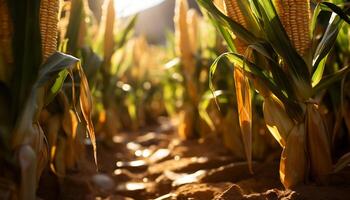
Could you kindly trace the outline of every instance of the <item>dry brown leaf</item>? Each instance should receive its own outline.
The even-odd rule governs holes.
[[[245,76],[239,68],[235,68],[234,71],[234,75],[235,85],[237,100],[237,105],[239,120],[239,124],[240,124],[243,142],[246,155],[246,159],[247,159],[250,171],[253,172],[252,165],[252,110],[251,103],[252,105],[251,99],[250,86],[248,78]]]
[[[82,113],[87,126],[87,130],[93,147],[94,156],[96,167],[97,165],[97,153],[96,140],[95,136],[94,127],[91,119],[92,105],[92,96],[91,96],[89,87],[87,79],[80,64],[78,64],[78,68],[81,79],[80,88],[80,104]]]
[[[36,186],[37,184],[36,179],[37,159],[35,151],[34,151],[30,145],[24,145],[18,148],[18,160],[21,172],[21,178],[20,189],[19,193],[20,197],[19,199],[34,200],[36,200]]]

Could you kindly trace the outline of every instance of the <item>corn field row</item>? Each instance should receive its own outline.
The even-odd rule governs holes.
[[[245,162],[251,175],[256,173],[255,164],[271,161],[279,162],[279,179],[285,190],[293,189],[301,185],[330,185],[331,176],[350,168],[350,82],[348,78],[350,54],[350,4],[344,0],[196,0],[199,9],[190,7],[187,0],[176,0],[173,14],[174,31],[167,31],[165,44],[151,44],[145,35],[135,33],[138,15],[120,19],[116,10],[118,4],[113,0],[95,1],[101,14],[97,15],[88,0],[0,0],[0,199],[37,199],[38,184],[45,179],[44,173],[51,173],[61,186],[67,176],[85,170],[88,162],[94,170],[99,171],[98,146],[114,147],[116,138],[123,132],[136,132],[159,123],[159,118],[166,116],[174,126],[173,132],[183,141],[217,138],[229,152],[235,162]]]

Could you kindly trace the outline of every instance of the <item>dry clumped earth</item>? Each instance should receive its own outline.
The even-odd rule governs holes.
[[[287,200],[291,199],[312,200],[316,199],[323,200],[343,200],[350,199],[350,167],[339,173],[331,176],[329,185],[317,186],[318,185],[299,186],[290,190],[285,190],[279,181],[278,168],[278,158],[271,161],[253,162],[254,174],[250,174],[246,162],[234,159],[218,138],[213,138],[185,141],[180,141],[174,132],[174,127],[166,121],[160,126],[156,126],[141,132],[129,132],[121,133],[113,139],[113,144],[105,144],[101,140],[98,144],[98,152],[99,168],[98,173],[94,165],[91,152],[87,152],[89,158],[81,164],[81,169],[69,172],[67,176],[57,179],[52,173],[47,171],[41,180],[38,192],[39,199],[51,200],[58,199],[77,200],[81,199],[136,200],[150,199],[163,200],[205,200],[209,199],[224,200],[273,200],[282,199]],[[91,148],[87,144],[87,150]]]

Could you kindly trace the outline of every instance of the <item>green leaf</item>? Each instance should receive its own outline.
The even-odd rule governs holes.
[[[47,95],[45,99],[45,105],[48,105],[55,97],[61,89],[68,74],[69,73],[68,70],[64,69],[65,70],[60,71],[58,75],[58,76],[53,84],[49,90]]]
[[[90,47],[85,47],[81,49],[82,57],[82,65],[85,73],[88,78],[90,84],[93,81],[96,76],[96,74],[102,65],[102,61],[101,57],[96,54]]]
[[[310,28],[311,26],[310,31],[310,38],[315,38],[314,35],[315,35],[315,31],[317,23],[318,17],[322,9],[321,8],[320,4],[317,4],[314,10],[311,21]]]
[[[13,99],[12,110],[10,114],[13,121],[16,121],[16,115],[23,110],[23,107],[28,98],[32,86],[37,77],[38,70],[42,61],[41,41],[39,21],[40,0],[20,0],[18,1],[7,1],[11,15],[13,27],[13,33],[12,37],[14,38],[12,45],[14,60],[14,69],[11,86],[12,95]]]
[[[322,39],[318,45],[316,50],[313,56],[313,68],[316,68],[324,57],[326,57],[334,45],[336,41],[340,28],[343,22],[342,20],[333,13],[331,17],[325,33],[322,38]]]
[[[323,90],[326,89],[336,82],[341,80],[341,79],[345,77],[350,70],[350,67],[347,66],[338,71],[333,74],[326,76],[322,79],[321,80],[313,89],[313,93],[314,95],[317,94]]]
[[[270,44],[261,43],[257,43],[248,46],[249,49],[253,49],[254,50],[260,54],[265,58],[267,59],[267,63],[268,69],[271,72],[273,79],[280,88],[282,90],[286,93],[288,97],[293,98],[295,99],[295,95],[291,83],[289,76],[283,71],[281,67],[277,62],[276,57],[274,60],[273,56],[275,53],[271,46],[268,45]]]
[[[288,66],[288,70],[295,79],[306,83],[310,83],[310,74],[307,65],[302,57],[297,53],[295,49],[292,45],[288,37],[278,16],[273,4],[271,0],[257,1],[259,0],[253,0],[257,6],[256,10],[259,10],[263,23],[261,23],[261,30],[264,30],[267,38],[269,42],[275,50],[284,60]]]
[[[209,16],[209,18],[216,28],[219,30],[227,44],[229,50],[233,52],[235,52],[236,51],[234,43],[234,41],[231,34],[227,29],[220,25],[218,21],[214,18]]]
[[[350,24],[350,18],[347,16],[346,11],[347,13],[350,9],[349,7],[344,9],[344,10],[337,6],[337,5],[327,2],[323,2],[320,4],[327,6],[329,8],[335,13],[343,20],[349,24]]]
[[[215,127],[214,123],[210,117],[207,111],[207,107],[208,108],[210,104],[212,99],[207,97],[206,98],[206,94],[201,98],[203,99],[199,102],[198,107],[199,116],[205,121],[212,131],[216,130],[215,129]],[[209,91],[206,93],[210,93],[210,91]],[[211,96],[212,98],[212,95]]]
[[[130,36],[133,31],[134,28],[137,21],[137,16],[139,15],[136,15],[131,18],[133,19],[131,19],[123,30],[117,34],[116,45],[116,49],[122,48],[127,41],[128,37]]]
[[[200,117],[206,122],[212,131],[216,130],[215,129],[215,126],[207,111],[207,109],[212,101],[213,100],[218,99],[219,103],[224,102],[224,98],[227,98],[229,96],[234,96],[234,94],[232,92],[220,90],[217,90],[213,92],[211,91],[206,91],[202,97],[202,98],[198,106],[198,109]]]
[[[222,58],[227,58],[230,62],[234,64],[233,67],[238,67],[244,70],[248,76],[253,77],[258,79],[265,84],[265,86],[271,90],[276,96],[282,100],[284,100],[287,98],[282,92],[280,89],[269,76],[263,73],[261,69],[253,63],[247,61],[244,57],[240,55],[235,53],[228,52],[219,56],[213,63],[210,67],[209,76],[209,86],[212,91],[215,91],[212,80],[215,73],[217,69],[217,66],[219,62]]]
[[[66,69],[73,66],[71,65],[78,63],[79,59],[76,58],[72,56],[60,52],[56,52],[50,56],[42,67],[40,71],[36,82],[35,85],[36,88],[43,86],[46,82],[50,80],[60,72],[65,69]]]
[[[234,21],[219,11],[213,3],[212,0],[197,0],[200,6],[201,6],[207,10],[211,16],[217,20],[220,24],[231,31],[239,38],[244,42],[248,44],[252,44],[258,42],[260,39],[253,34],[238,23]]]
[[[67,44],[68,49],[67,49],[70,54],[76,55],[78,51],[78,45],[79,35],[81,24],[85,17],[84,8],[84,4],[83,0],[73,0],[71,4],[71,8],[70,13],[72,13],[69,18],[69,21],[67,29],[66,36],[65,36],[68,40],[68,46]]]
[[[318,65],[314,73],[313,72],[312,81],[312,87],[313,87],[319,83],[321,81],[325,67],[328,57],[328,55],[322,59]]]
[[[298,120],[301,119],[302,111],[299,105],[292,99],[285,95],[281,89],[274,81],[271,77],[262,71],[260,67],[248,61],[242,56],[238,54],[229,52],[221,55],[216,59],[210,67],[209,76],[209,86],[212,91],[215,91],[212,81],[217,68],[218,62],[223,58],[227,58],[230,62],[234,64],[234,67],[239,67],[245,71],[247,76],[251,78],[256,78],[278,98],[283,102],[285,106],[290,117]]]

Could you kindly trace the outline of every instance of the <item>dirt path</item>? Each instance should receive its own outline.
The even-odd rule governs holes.
[[[167,120],[163,120],[160,126],[153,127],[141,132],[133,132],[121,133],[113,138],[113,142],[106,144],[99,142],[98,147],[99,170],[98,174],[93,168],[84,169],[82,173],[72,172],[60,182],[48,173],[42,179],[38,193],[42,199],[111,199],[115,200],[130,199],[142,200],[147,199],[167,200],[174,199],[252,199],[256,200],[263,199],[350,199],[350,169],[331,177],[332,186],[303,186],[290,190],[284,190],[279,180],[278,173],[278,160],[263,163],[258,161],[254,163],[254,174],[250,174],[245,161],[234,160],[230,153],[216,137],[204,140],[180,141],[174,133],[174,128]],[[93,166],[92,160],[90,156],[88,166]]]

